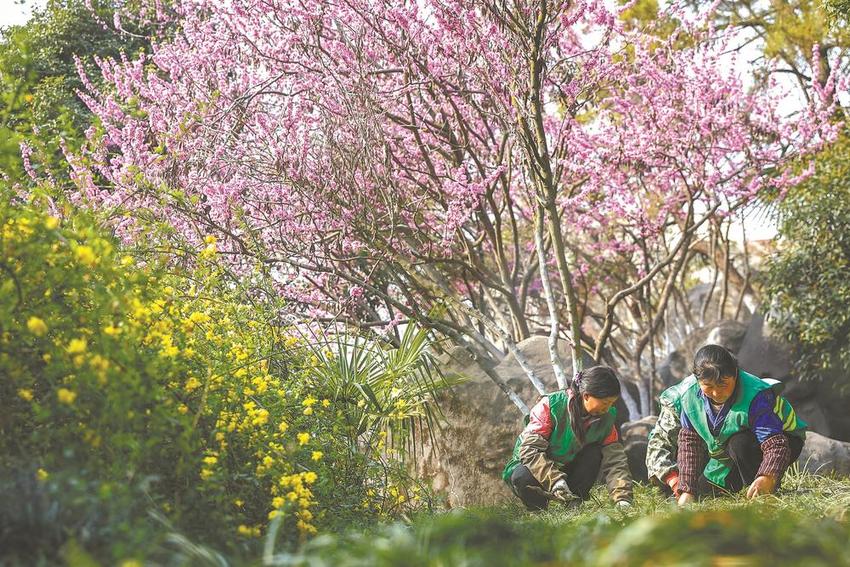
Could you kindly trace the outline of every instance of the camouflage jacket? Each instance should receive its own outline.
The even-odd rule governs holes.
[[[678,435],[681,428],[680,417],[680,412],[676,410],[674,406],[662,403],[656,425],[650,433],[647,446],[646,462],[649,479],[663,484],[665,475],[678,470],[677,461]]]

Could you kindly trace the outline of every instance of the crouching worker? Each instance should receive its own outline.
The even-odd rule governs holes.
[[[613,370],[604,366],[595,366],[578,373],[568,389],[546,395],[533,407],[527,425],[517,439],[512,455],[503,472],[503,478],[529,510],[544,510],[552,499],[567,503],[585,501],[601,469],[612,499],[621,508],[629,508],[632,497],[631,479],[626,456],[615,425],[616,410],[613,406],[620,395],[620,384]]]
[[[679,504],[684,505],[694,500],[697,495],[720,491],[736,492],[746,487],[746,496],[750,498],[775,492],[787,467],[799,457],[804,441],[806,424],[798,419],[790,404],[774,392],[769,383],[739,369],[735,357],[720,345],[706,345],[696,353],[693,372],[697,382],[686,390],[681,399],[681,428],[678,435]]]

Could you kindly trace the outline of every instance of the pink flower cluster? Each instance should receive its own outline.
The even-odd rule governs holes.
[[[229,0],[177,0],[168,16],[158,8],[141,16],[166,20],[177,15],[176,27],[144,57],[98,62],[108,88],[98,89],[83,75],[87,91],[80,95],[99,119],[85,156],[69,156],[80,199],[95,207],[122,208],[169,224],[187,244],[202,248],[204,236],[213,232],[237,266],[249,254],[277,263],[281,292],[297,303],[329,313],[328,301],[388,266],[429,265],[457,283],[459,276],[451,261],[472,263],[461,276],[475,277],[471,251],[503,252],[514,265],[526,265],[535,203],[534,177],[521,120],[529,110],[529,35],[544,5],[550,12],[543,34],[542,127],[558,187],[564,234],[593,255],[620,254],[633,250],[623,231],[648,240],[657,239],[696,202],[706,209],[720,200],[727,211],[770,187],[785,191],[807,174],[781,168],[789,156],[808,154],[833,137],[838,126],[830,122],[836,80],[819,89],[810,109],[791,118],[778,115],[779,91],[748,91],[723,58],[724,40],[696,37],[693,47],[618,27],[616,15],[599,2],[517,2],[509,14],[501,3],[471,3],[464,0]],[[524,241],[513,253],[501,241],[511,233]],[[136,225],[124,216],[118,229],[131,238]],[[350,289],[352,299],[370,293],[359,286]]]

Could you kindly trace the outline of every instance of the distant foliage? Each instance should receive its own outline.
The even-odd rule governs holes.
[[[72,150],[79,147],[92,120],[92,115],[75,92],[83,87],[75,58],[79,57],[82,68],[94,69],[96,57],[119,57],[122,53],[132,56],[148,48],[150,30],[133,23],[125,34],[113,27],[114,3],[102,0],[49,0],[42,8],[36,7],[32,18],[25,24],[8,28],[0,37],[0,171],[14,181],[26,181],[29,171],[43,176],[48,172],[58,178],[67,178],[67,168],[63,164],[63,145]],[[37,158],[29,159],[29,151],[36,152]],[[129,5],[147,0],[132,0]],[[22,157],[22,142],[26,146]]]
[[[798,188],[790,192],[780,206],[780,247],[778,253],[768,265],[765,282],[771,305],[771,318],[789,342],[800,346],[800,371],[807,376],[835,376],[845,387],[850,385],[850,314],[847,307],[850,302],[850,165],[850,137],[846,131],[839,141],[821,154],[817,161],[815,175]]]

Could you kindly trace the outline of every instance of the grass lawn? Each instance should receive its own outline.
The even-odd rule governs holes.
[[[516,505],[419,515],[406,523],[401,522],[343,533],[321,535],[294,552],[274,551],[271,538],[266,537],[264,557],[228,561],[204,548],[177,544],[177,555],[192,565],[232,565],[375,566],[608,565],[780,566],[791,565],[821,566],[850,565],[850,480],[815,476],[791,470],[786,476],[780,493],[749,502],[740,495],[709,499],[682,511],[652,488],[637,486],[635,505],[628,514],[614,510],[602,486],[595,487],[591,500],[572,510],[556,504],[544,513],[531,514]]]

